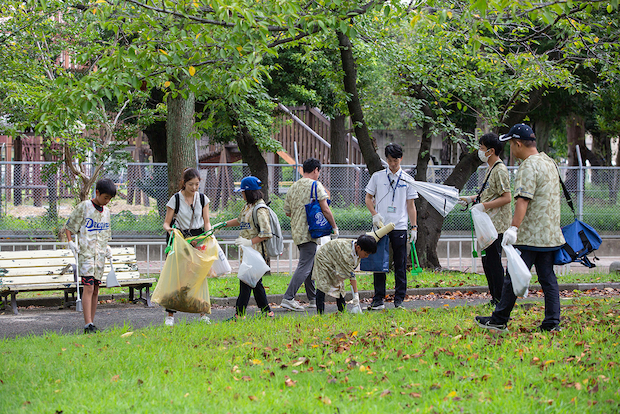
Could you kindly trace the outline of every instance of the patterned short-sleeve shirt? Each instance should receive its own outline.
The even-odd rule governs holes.
[[[517,245],[540,247],[555,247],[563,245],[565,241],[560,226],[561,204],[561,193],[558,170],[554,161],[544,153],[540,153],[530,156],[522,162],[517,172],[515,184],[515,197],[522,197],[530,200],[527,210],[521,225],[518,230]]]
[[[270,221],[269,211],[265,208],[259,208],[257,211],[257,220],[259,228],[256,228],[252,215],[253,210],[255,205],[259,203],[264,203],[263,199],[261,199],[252,204],[246,204],[242,210],[238,218],[241,230],[240,233],[240,237],[251,239],[257,236],[264,238],[269,238],[273,237]],[[260,243],[252,245],[254,249],[260,252]]]
[[[495,164],[494,168],[489,167],[485,177],[489,177],[486,185],[481,194],[480,198],[482,203],[490,202],[498,198],[507,192],[510,193],[510,179],[508,169],[501,160],[497,160]],[[510,203],[500,207],[486,210],[486,212],[490,217],[498,233],[504,233],[510,227],[512,216]]]
[[[338,298],[345,295],[344,280],[355,278],[354,270],[359,264],[360,260],[355,251],[355,240],[347,239],[336,239],[328,242],[320,247],[317,252],[314,261],[314,265],[312,273],[312,278],[315,282],[316,288],[329,295]]]
[[[96,280],[101,280],[103,275],[105,263],[105,256],[108,242],[111,237],[110,214],[110,210],[105,205],[100,213],[93,205],[91,199],[78,204],[71,214],[66,224],[66,228],[73,234],[78,234],[78,240],[79,252],[78,259],[80,268],[79,271],[80,276],[93,276]]]
[[[310,202],[310,193],[314,180],[307,178],[302,178],[291,186],[287,193],[284,205],[284,212],[291,216],[291,231],[293,240],[296,245],[300,245],[311,241],[316,243],[316,239],[311,238],[308,228],[308,223],[304,206]],[[328,198],[327,193],[321,182],[317,181],[317,199],[320,201]]]

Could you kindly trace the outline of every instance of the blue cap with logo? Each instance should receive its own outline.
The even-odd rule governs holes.
[[[508,133],[500,136],[499,139],[502,142],[504,142],[514,138],[529,141],[536,141],[535,135],[531,127],[525,124],[516,124],[510,129]]]
[[[262,186],[262,182],[256,177],[252,176],[249,176],[242,179],[240,184],[240,188],[234,191],[237,192],[249,190],[260,190]]]

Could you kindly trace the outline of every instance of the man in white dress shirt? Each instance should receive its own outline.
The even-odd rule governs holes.
[[[395,228],[388,236],[393,255],[395,278],[395,290],[394,305],[396,309],[404,309],[403,304],[407,289],[407,280],[406,269],[408,220],[412,226],[409,236],[409,242],[415,242],[417,238],[417,214],[414,200],[418,197],[417,191],[409,184],[414,181],[412,177],[402,171],[400,167],[403,155],[402,147],[397,144],[388,144],[385,149],[385,156],[389,167],[373,174],[366,188],[365,203],[373,218],[373,227],[379,228],[388,223],[394,223]],[[369,307],[370,310],[385,310],[384,301],[386,294],[386,273],[374,273],[374,286],[375,292],[372,303]]]

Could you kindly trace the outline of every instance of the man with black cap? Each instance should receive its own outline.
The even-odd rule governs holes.
[[[556,164],[550,157],[537,151],[534,131],[526,124],[515,124],[507,134],[500,136],[500,142],[510,141],[510,152],[517,158],[523,160],[518,169],[515,182],[515,209],[510,228],[504,232],[504,243],[515,246],[521,252],[521,256],[528,268],[536,265],[537,275],[545,296],[545,317],[539,328],[542,331],[560,331],[560,307],[559,288],[556,276],[553,270],[554,254],[565,242],[560,225],[561,186]],[[514,293],[510,276],[507,272],[504,281],[501,299],[491,317],[476,316],[475,321],[480,327],[503,332],[507,331],[507,323],[517,298]]]

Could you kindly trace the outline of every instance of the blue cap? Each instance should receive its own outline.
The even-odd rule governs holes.
[[[240,184],[240,188],[237,190],[234,191],[236,192],[250,190],[260,190],[262,186],[262,182],[256,177],[252,176],[249,176],[242,179]]]
[[[503,142],[507,141],[513,138],[524,140],[534,141],[536,140],[535,135],[531,127],[525,124],[517,124],[512,127],[508,133],[500,136],[499,139],[502,143]]]

